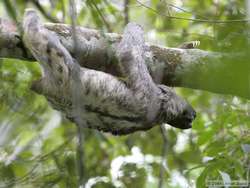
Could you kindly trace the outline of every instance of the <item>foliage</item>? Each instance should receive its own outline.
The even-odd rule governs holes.
[[[51,109],[45,98],[36,94],[29,90],[31,82],[41,75],[39,67],[36,63],[5,59],[0,61],[0,187],[77,187],[76,136],[76,127],[64,118],[63,115]],[[197,111],[198,116],[194,123],[192,130],[182,131],[167,126],[168,148],[165,166],[164,182],[166,187],[204,187],[209,180],[219,180],[223,183],[229,183],[234,180],[245,180],[249,177],[250,153],[250,105],[248,100],[234,96],[224,96],[203,91],[198,91],[187,89],[178,89],[179,94],[188,99]],[[249,31],[245,23],[233,24],[229,22],[221,24],[212,23],[211,20],[229,20],[244,19],[246,10],[243,1],[232,0],[228,1],[194,1],[160,1],[156,0],[146,1],[131,0],[128,6],[129,10],[130,20],[137,22],[144,26],[149,41],[168,46],[177,46],[184,41],[201,40],[201,49],[212,50],[234,51],[245,48],[244,44]],[[87,183],[86,187],[157,187],[161,161],[166,159],[161,159],[162,139],[159,127],[157,127],[147,132],[139,132],[127,136],[117,137],[92,130],[84,130],[85,141],[84,146],[85,179]],[[123,2],[116,0],[89,0],[85,1],[77,1],[77,23],[84,26],[97,28],[105,31],[122,32],[124,25]],[[45,12],[39,11],[49,22],[52,17],[62,22],[70,23],[69,0],[56,0],[54,1],[39,1]],[[6,16],[20,22],[25,8],[31,6],[39,10],[35,1],[13,0],[0,1],[1,12],[1,17]],[[198,19],[209,20],[206,22],[168,18],[170,16],[191,19]],[[234,84],[242,84],[236,78]]]

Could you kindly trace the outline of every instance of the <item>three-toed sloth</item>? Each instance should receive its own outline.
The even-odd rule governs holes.
[[[103,72],[81,67],[62,44],[56,34],[46,29],[41,22],[35,11],[28,9],[25,14],[23,23],[24,35],[23,40],[26,46],[43,68],[43,75],[41,79],[33,83],[33,89],[37,92],[45,96],[54,108],[63,112],[67,118],[79,125],[117,134],[127,134],[139,130],[146,130],[156,125],[167,123],[175,127],[182,129],[190,128],[195,117],[195,111],[186,101],[181,98],[169,87],[155,84],[150,75],[146,65],[145,49],[146,47],[143,35],[143,29],[138,25],[130,22],[126,27],[121,41],[117,46],[115,54],[123,75],[125,79],[121,80],[114,76]]]

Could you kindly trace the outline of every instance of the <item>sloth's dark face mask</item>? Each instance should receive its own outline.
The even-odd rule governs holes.
[[[174,127],[182,129],[187,129],[192,127],[192,122],[195,118],[196,117],[196,113],[192,106],[183,99],[177,95],[176,94],[172,89],[166,86],[160,84],[159,88],[161,89],[162,93],[162,112],[161,116],[163,116],[163,118],[161,118],[165,121],[161,123],[166,123]]]
[[[190,105],[186,106],[188,107],[185,107],[183,111],[172,119],[167,122],[169,124],[174,127],[182,129],[188,129],[192,127],[192,122],[195,118],[196,117],[196,113]]]

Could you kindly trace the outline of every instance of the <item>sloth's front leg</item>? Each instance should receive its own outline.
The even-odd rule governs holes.
[[[126,81],[129,88],[134,94],[135,98],[141,101],[144,105],[145,118],[148,123],[155,123],[155,120],[160,109],[161,102],[159,96],[161,91],[154,82],[151,77],[145,63],[146,59],[145,55],[146,47],[144,39],[144,35],[142,27],[137,24],[133,23],[129,23],[126,27],[124,31],[122,40],[118,46],[117,52],[117,56],[119,60],[122,71]]]
[[[143,36],[143,29],[138,25],[133,23],[129,23],[126,27],[123,35],[123,39],[118,46],[117,53],[118,58],[124,75],[127,79],[128,86],[130,90],[134,93],[136,99],[140,100],[144,103],[144,107],[146,118],[147,123],[157,124],[162,123],[168,123],[173,126],[178,128],[185,129],[190,128],[195,117],[195,112],[191,106],[184,100],[180,97],[170,88],[166,86],[160,85],[156,85],[153,81],[146,66],[145,47],[145,42]]]

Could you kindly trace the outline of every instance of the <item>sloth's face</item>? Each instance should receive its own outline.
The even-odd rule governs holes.
[[[163,85],[159,85],[160,90],[161,89],[163,96],[162,95],[163,105],[162,114],[164,122],[162,123],[166,123],[174,127],[182,129],[187,129],[192,127],[192,122],[195,118],[196,117],[196,113],[192,106],[183,99],[177,95],[176,94],[172,89],[168,87]]]
[[[192,127],[192,122],[195,118],[196,117],[196,113],[193,108],[189,105],[186,106],[171,119],[168,121],[166,122],[172,126],[182,129],[188,129]]]

